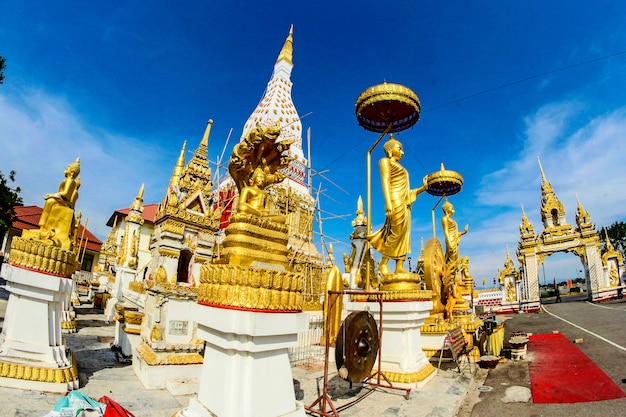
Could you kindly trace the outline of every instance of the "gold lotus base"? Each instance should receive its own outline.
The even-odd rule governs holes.
[[[60,368],[51,368],[32,366],[20,363],[16,363],[5,361],[0,361],[0,377],[55,384],[62,384],[75,385],[78,389],[78,365],[74,356],[71,355],[72,364],[68,367]]]
[[[417,273],[403,272],[397,272],[399,273],[387,274],[382,274],[382,282],[381,291],[413,291],[421,289],[421,278]]]
[[[395,383],[403,383],[408,384],[420,382],[424,381],[432,375],[437,369],[430,363],[421,370],[417,372],[411,373],[401,373],[382,371],[383,374],[388,378],[390,382]],[[372,372],[372,376],[375,376],[375,372]]]
[[[63,321],[60,323],[62,332],[67,333],[73,333],[77,332],[77,323],[75,319],[68,321]]]
[[[288,271],[262,268],[244,267],[240,265],[204,264],[201,269],[200,285],[198,292],[198,303],[256,310],[301,311],[303,303],[303,274]]]
[[[149,366],[166,365],[180,365],[203,364],[203,358],[199,353],[193,352],[182,352],[180,353],[172,351],[168,352],[154,352],[147,344],[143,343],[137,347],[136,352]]]
[[[66,250],[48,243],[37,240],[32,240],[34,237],[29,238],[26,229],[23,233],[25,237],[14,237],[11,242],[11,263],[15,265],[47,273],[66,277],[70,277],[77,268],[77,264],[75,260],[75,252]]]

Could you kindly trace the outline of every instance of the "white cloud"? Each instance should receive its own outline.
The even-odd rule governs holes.
[[[470,256],[472,273],[480,284],[482,276],[493,277],[504,263],[507,243],[512,257],[517,265],[515,251],[519,235],[518,226],[521,220],[521,203],[535,229],[535,233],[541,233],[543,226],[540,215],[540,172],[537,160],[539,156],[548,181],[551,183],[558,197],[565,207],[567,221],[575,226],[576,205],[576,194],[598,228],[623,220],[626,216],[626,192],[626,174],[623,169],[626,150],[626,108],[619,108],[607,114],[590,117],[588,107],[579,102],[560,102],[544,106],[526,119],[526,130],[520,139],[524,141],[523,151],[517,157],[504,162],[501,168],[483,179],[481,188],[477,193],[476,206],[489,209],[493,214],[470,226],[470,233],[461,241],[461,253]],[[547,260],[546,269],[551,268],[549,275],[573,275],[581,266],[581,261],[574,255],[570,254],[563,258],[553,256]]]
[[[135,138],[131,138],[89,125],[84,115],[80,115],[65,98],[51,95],[41,90],[28,89],[11,94],[0,94],[0,138],[4,147],[0,155],[0,166],[3,172],[16,170],[16,184],[22,188],[21,195],[25,205],[43,205],[42,195],[55,191],[62,179],[65,167],[79,156],[81,160],[81,186],[76,210],[83,212],[83,220],[89,219],[88,228],[103,240],[110,229],[104,225],[113,211],[131,204],[142,183],[146,183],[145,201],[160,201],[175,161],[161,161],[163,151],[157,146]],[[158,169],[161,165],[168,169]]]

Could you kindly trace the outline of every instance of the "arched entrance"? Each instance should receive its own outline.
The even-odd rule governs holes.
[[[528,219],[522,206],[522,222],[520,226],[520,239],[518,243],[517,252],[522,283],[521,288],[521,301],[520,306],[522,310],[533,311],[538,310],[540,306],[540,292],[539,269],[548,256],[560,252],[574,253],[580,258],[587,288],[587,296],[590,301],[596,301],[612,297],[617,294],[617,287],[611,283],[600,253],[601,246],[599,236],[591,220],[590,216],[578,200],[576,216],[576,223],[574,227],[566,222],[564,208],[554,192],[551,185],[547,180],[539,161],[542,178],[542,186],[541,213],[544,229],[541,234],[535,235],[533,226]]]

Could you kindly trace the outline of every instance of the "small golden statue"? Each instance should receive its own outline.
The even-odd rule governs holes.
[[[410,188],[408,171],[398,162],[402,159],[404,153],[402,144],[391,135],[389,140],[383,145],[386,156],[379,161],[379,167],[385,206],[385,221],[381,229],[368,236],[368,240],[373,247],[382,254],[382,259],[379,265],[379,270],[383,276],[391,274],[387,264],[390,259],[396,260],[395,274],[408,273],[404,268],[404,263],[406,256],[410,251],[411,207],[418,195],[427,189],[425,181],[421,187],[413,189]]]
[[[267,193],[264,189],[266,185],[266,174],[262,168],[258,167],[254,171],[249,181],[249,185],[241,189],[238,208],[238,213],[246,213],[272,221],[279,223],[285,223],[287,217],[283,215],[269,215],[269,201]],[[275,176],[284,180],[284,174],[278,172]]]
[[[457,222],[451,218],[455,214],[454,207],[447,199],[442,207],[445,216],[442,219],[442,225],[444,233],[446,246],[446,252],[445,254],[446,264],[450,266],[458,260],[459,252],[458,247],[461,237],[468,232],[468,224],[463,231],[459,232]]]
[[[74,208],[78,197],[78,190],[80,186],[80,179],[78,176],[80,172],[80,160],[78,157],[75,162],[68,165],[64,173],[65,177],[61,182],[59,186],[58,192],[44,195],[45,202],[42,214],[39,223],[39,230],[24,231],[23,236],[26,239],[31,239],[43,241],[66,250],[72,250],[73,237],[75,230]]]

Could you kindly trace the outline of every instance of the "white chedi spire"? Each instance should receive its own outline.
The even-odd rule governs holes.
[[[264,127],[269,126],[275,126],[278,121],[281,127],[281,133],[276,141],[293,140],[290,150],[291,155],[297,159],[290,163],[288,171],[289,186],[298,189],[303,192],[307,192],[305,181],[307,161],[304,156],[302,144],[302,125],[291,96],[292,83],[290,79],[293,64],[292,60],[293,52],[293,24],[274,66],[274,69],[263,96],[256,108],[245,123],[242,134],[242,139],[249,130],[255,128],[257,124]]]

